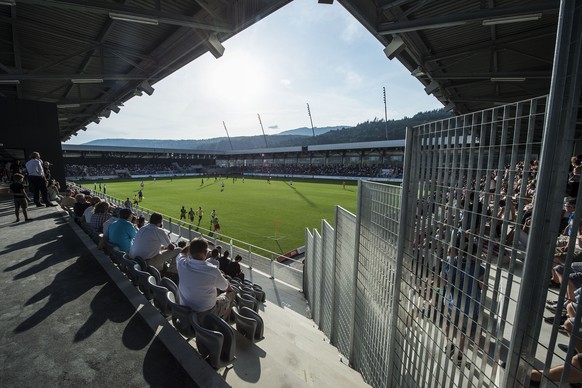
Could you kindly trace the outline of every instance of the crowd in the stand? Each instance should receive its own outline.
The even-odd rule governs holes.
[[[350,176],[373,177],[402,178],[402,168],[394,166],[383,166],[375,164],[366,165],[354,164],[329,164],[325,165],[303,164],[282,164],[280,165],[270,165],[267,167],[247,167],[246,171],[250,173],[265,173],[291,175],[312,175],[335,176]]]
[[[402,168],[398,166],[371,164],[367,165],[353,164],[329,164],[325,165],[303,164],[284,165],[250,166],[246,167],[239,172],[246,173],[295,175],[344,176],[393,178],[397,179],[402,178]],[[193,172],[200,172],[200,165],[174,164],[103,164],[96,166],[92,166],[72,164],[65,166],[65,175],[71,177],[117,176],[121,173],[129,173],[130,175],[181,174]],[[229,174],[225,169],[224,173]]]
[[[442,319],[446,317],[445,335],[450,339],[445,352],[461,366],[467,336],[474,338],[478,324],[482,292],[488,283],[485,267],[485,257],[493,251],[493,255],[505,255],[505,247],[524,249],[527,242],[536,195],[539,161],[533,160],[528,163],[521,161],[514,166],[507,165],[504,170],[495,170],[481,176],[468,177],[456,169],[451,169],[445,173],[446,178],[439,182],[429,181],[431,195],[418,203],[419,221],[430,215],[431,223],[415,244],[420,264],[425,267],[430,257],[437,259],[427,279],[433,287],[429,297],[433,297],[435,290],[441,301],[436,306]],[[573,338],[571,343],[578,355],[572,359],[571,383],[582,383],[580,355],[582,351],[582,330],[574,332],[576,309],[582,289],[582,224],[574,215],[579,184],[582,171],[582,155],[572,156],[569,175],[564,190],[564,204],[561,214],[560,236],[556,236],[556,246],[553,258],[554,268],[549,288],[560,288],[562,283],[566,282],[566,301],[548,299],[546,308],[554,315],[544,318],[544,322],[558,326],[558,332]],[[546,377],[552,380],[559,380],[564,366],[560,365],[551,369]],[[541,378],[541,371],[534,370],[531,375],[532,386],[536,386]],[[564,263],[570,246],[573,252],[572,263]],[[570,349],[568,344],[560,343],[557,347],[566,352]],[[452,337],[448,334],[453,327]],[[569,274],[566,279],[566,266]]]
[[[120,172],[124,173],[127,172],[131,175],[148,175],[164,173],[179,173],[178,169],[175,165],[167,164],[150,164],[102,164],[89,166],[85,165],[69,164],[65,165],[65,176],[83,177],[104,176],[118,176]]]

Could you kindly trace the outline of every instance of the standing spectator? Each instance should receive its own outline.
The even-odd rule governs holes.
[[[472,337],[476,334],[482,289],[484,284],[483,279],[485,273],[485,269],[482,265],[478,264],[475,256],[477,249],[477,242],[473,243],[473,254],[469,255],[465,250],[461,251],[454,249],[450,249],[447,261],[443,267],[443,278],[449,287],[445,300],[448,301],[448,316],[445,333],[448,338],[451,320],[453,324],[453,336],[455,336],[460,322],[462,322],[459,346],[459,352],[456,360],[458,365],[461,366],[466,337],[467,333]],[[455,348],[453,343],[447,350],[449,357],[453,357],[455,353]],[[459,253],[453,257],[452,252]]]
[[[47,190],[47,181],[44,173],[42,161],[38,152],[33,152],[31,155],[31,159],[26,164],[26,168],[28,173],[28,177],[30,188],[33,193],[33,198],[37,207],[42,207],[40,200],[39,191],[43,201],[47,207],[54,206],[49,200]]]
[[[204,314],[213,313],[228,321],[235,298],[235,295],[228,282],[217,267],[207,262],[206,258],[208,247],[207,241],[201,238],[196,238],[191,241],[189,246],[185,247],[176,259],[177,271],[180,279],[178,290],[180,303],[193,309],[199,316]],[[217,289],[226,291],[217,297]]]
[[[161,271],[165,262],[174,259],[180,252],[174,249],[176,247],[172,243],[167,232],[162,229],[162,215],[157,213],[153,213],[150,218],[149,224],[145,226],[138,231],[133,244],[129,253],[130,258],[141,257],[149,264]]]
[[[51,180],[52,178],[52,176],[50,170],[50,164],[48,161],[44,161],[43,164],[43,168],[45,176],[45,178],[47,182]]]
[[[130,197],[127,197],[125,202],[124,203],[124,207],[130,210],[132,210],[132,203],[129,198]]]
[[[14,182],[10,185],[10,189],[13,195],[15,207],[16,222],[20,222],[19,213],[21,208],[26,221],[30,221],[32,219],[28,217],[27,208],[29,199],[22,183],[24,178],[22,174],[17,173],[12,176]]]

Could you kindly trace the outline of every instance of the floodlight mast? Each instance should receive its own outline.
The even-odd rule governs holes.
[[[315,136],[315,135],[313,123],[311,114],[310,109],[309,103],[307,103],[307,109],[310,120],[313,136],[314,138]]]
[[[223,125],[227,135],[227,137],[229,141],[231,148],[231,150],[234,150],[231,140],[231,139],[228,132],[225,122],[223,120]]]
[[[258,115],[258,118],[261,128],[264,138],[267,149],[268,147],[267,139],[266,137],[263,126],[261,119],[260,114],[256,114]]]
[[[383,87],[383,94],[385,113],[385,128],[386,140],[388,140],[388,133],[387,116],[387,104],[386,93],[386,89],[387,88]]]

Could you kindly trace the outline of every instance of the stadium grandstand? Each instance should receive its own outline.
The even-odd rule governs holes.
[[[582,241],[582,0],[503,0],[486,2],[405,0],[338,0],[382,45],[387,58],[396,59],[454,116],[410,127],[401,141],[216,152],[63,145],[70,137],[114,113],[136,95],[153,93],[154,84],[207,52],[218,58],[224,53],[223,42],[287,4],[289,0],[136,2],[55,0],[0,0],[2,46],[0,53],[0,112],[3,122],[0,156],[5,160],[29,160],[30,197],[38,204],[19,217],[25,194],[17,177],[10,195],[5,183],[0,201],[1,255],[1,386],[155,386],[480,387],[579,386],[582,382],[582,309],[580,305]],[[333,221],[322,220],[320,228],[305,228],[304,262],[294,267],[206,232],[151,214],[151,223],[139,226],[125,201],[70,182],[65,178],[127,178],[211,174],[225,171],[246,174],[358,179],[358,204],[354,213],[337,205]],[[180,259],[154,266],[154,260],[171,256],[187,242],[183,237],[203,237],[210,242],[210,271],[218,272],[221,244],[237,256],[227,267],[229,281],[208,287],[213,298],[216,287],[227,290],[210,310],[194,311],[184,282],[175,285]],[[124,231],[155,230],[165,247],[145,259],[102,234],[111,203],[118,208],[116,216],[136,223]],[[58,186],[78,195],[57,208]],[[48,188],[38,182],[50,171],[54,180]],[[36,150],[51,164],[41,167]],[[207,248],[192,253],[202,260]]]
[[[274,176],[304,178],[340,179],[351,180],[367,178],[380,181],[400,182],[402,177],[404,146],[403,140],[373,142],[261,149],[212,152],[172,149],[155,149],[124,147],[113,147],[82,145],[63,145],[63,155],[65,166],[65,175],[68,180],[89,179],[107,179],[129,177],[139,178],[152,177],[216,175]]]

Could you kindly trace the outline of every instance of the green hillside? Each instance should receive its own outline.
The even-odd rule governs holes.
[[[333,181],[321,182],[294,180],[291,188],[289,181],[273,180],[269,185],[266,180],[245,179],[244,184],[240,178],[233,183],[232,179],[225,179],[218,181],[205,179],[202,186],[200,178],[167,179],[144,180],[144,201],[140,204],[144,207],[174,218],[179,219],[181,205],[195,210],[201,205],[205,212],[201,224],[203,228],[210,228],[210,212],[215,208],[224,234],[275,252],[285,252],[304,245],[304,227],[320,229],[322,218],[333,224],[335,204],[338,204],[355,213],[357,188],[355,181],[343,188],[341,182]],[[140,188],[141,179],[130,181],[107,181],[107,194],[120,199],[133,198]],[[223,191],[221,187],[222,180],[226,184]],[[87,183],[88,187],[92,187],[92,183]]]

